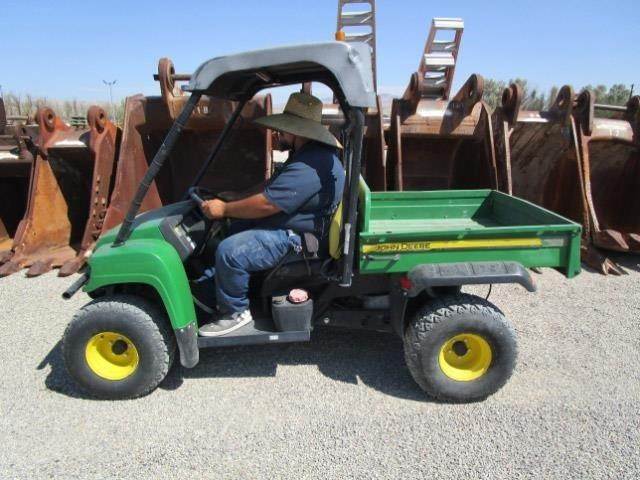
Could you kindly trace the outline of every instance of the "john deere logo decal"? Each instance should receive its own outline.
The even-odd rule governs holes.
[[[484,248],[533,248],[543,246],[543,241],[539,238],[525,238],[521,239],[489,239],[467,240],[459,240],[420,242],[400,242],[362,245],[362,253],[394,253],[413,252],[437,250],[471,249]]]

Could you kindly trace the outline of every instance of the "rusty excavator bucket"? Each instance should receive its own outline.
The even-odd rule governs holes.
[[[519,85],[513,84],[503,92],[501,104],[495,111],[492,118],[495,134],[496,159],[498,174],[498,187],[501,191],[524,199],[560,214],[583,225],[583,236],[589,228],[584,193],[584,184],[574,119],[572,115],[574,96],[573,88],[564,85],[559,91],[551,107],[543,111],[522,110],[523,92]],[[586,251],[582,251],[584,259]],[[593,258],[595,253],[590,251]]]
[[[362,174],[370,189],[374,191],[386,190],[385,166],[386,160],[386,146],[384,136],[385,126],[380,96],[376,100],[377,107],[368,109],[365,115],[365,128],[362,157],[363,159]],[[340,107],[336,102],[331,104],[323,104],[322,121],[336,137],[340,138],[340,129],[345,120]],[[302,88],[308,93],[312,93],[306,84]]]
[[[105,230],[115,227],[122,222],[138,187],[149,166],[173,122],[181,111],[188,98],[176,83],[189,80],[189,75],[176,74],[172,61],[164,57],[159,63],[158,74],[153,77],[160,83],[161,96],[150,96],[136,95],[126,99],[122,139],[113,192],[104,223]],[[184,129],[180,139],[149,189],[140,208],[142,212],[181,200],[220,135],[225,124],[235,108],[235,102],[206,97],[202,97]],[[272,134],[258,127],[252,121],[272,112],[271,95],[255,98],[246,104],[237,123],[216,160],[203,179],[201,185],[217,193],[230,191],[241,192],[262,183],[271,175],[272,161]]]
[[[387,190],[386,166],[388,150],[385,140],[385,130],[388,126],[385,121],[382,104],[380,96],[376,97],[376,109],[370,109],[365,116],[365,134],[363,144],[363,176],[371,190],[376,191],[382,191]]]
[[[480,75],[472,75],[453,97],[449,98],[457,58],[464,26],[462,20],[435,18],[432,24],[418,71],[412,75],[410,83],[401,99],[393,99],[389,131],[387,133],[388,156],[386,165],[379,170],[386,170],[385,174],[388,188],[394,190],[424,190],[447,189],[494,188],[497,182],[490,110],[482,100],[484,81]]]
[[[500,190],[527,200],[563,215],[577,222],[585,224],[585,214],[583,202],[582,176],[580,168],[574,121],[572,115],[573,89],[569,86],[562,86],[553,105],[547,111],[527,111],[521,109],[523,92],[518,85],[512,84],[503,94],[501,106],[496,109],[493,116],[493,122],[496,135],[495,141],[498,172],[498,186]]]
[[[636,192],[640,182],[638,178],[638,142],[630,120],[593,119],[594,105],[589,92],[583,92],[577,102],[572,88],[566,85],[561,88],[552,106],[546,111],[527,111],[521,109],[523,93],[518,85],[513,84],[503,92],[502,103],[493,116],[498,174],[498,185],[500,190],[530,201],[558,213],[583,225],[583,261],[603,273],[623,274],[623,270],[616,264],[599,253],[594,247],[628,251],[634,243],[634,234],[640,231],[637,212],[633,205],[639,206]],[[633,116],[633,108],[629,106],[627,114]]]
[[[574,111],[574,115],[577,132],[577,140],[581,161],[588,223],[585,228],[588,239],[597,247],[607,250],[622,252],[640,253],[640,97],[636,96],[631,98],[625,107],[595,104],[595,97],[592,92],[585,90],[578,96]],[[596,117],[596,113],[613,112],[613,118]]]
[[[87,117],[90,130],[75,129],[66,124],[49,108],[40,108],[35,116],[40,129],[37,141],[37,151],[30,173],[26,211],[17,228],[10,252],[4,256],[0,276],[6,276],[28,266],[27,276],[36,276],[61,266],[60,275],[68,275],[78,270],[84,262],[85,256],[100,234],[110,192],[111,181],[114,169],[118,142],[118,129],[109,121],[103,109],[95,106],[90,108]]]
[[[5,113],[3,100],[0,96],[0,263],[6,261],[11,255],[11,250],[18,228],[20,221],[25,216],[29,187],[29,183],[35,150],[31,135],[35,134],[33,125],[23,125],[19,123],[9,124]]]

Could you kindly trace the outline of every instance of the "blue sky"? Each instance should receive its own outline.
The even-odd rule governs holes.
[[[232,52],[285,44],[331,40],[335,29],[337,0],[153,1],[118,1],[103,2],[0,0],[0,31],[4,40],[0,43],[0,82],[4,92],[30,93],[51,98],[106,101],[109,93],[101,81],[117,79],[113,96],[120,98],[136,93],[155,94],[158,87],[152,79],[159,57],[172,57],[179,72],[191,72],[206,58]],[[599,1],[472,1],[378,0],[378,86],[382,93],[402,94],[411,74],[417,67],[432,17],[462,17],[466,22],[454,88],[458,88],[472,72],[503,80],[518,76],[529,79],[535,86],[546,89],[553,84],[571,84],[578,88],[586,84],[636,83],[636,91],[640,90],[640,65],[637,60],[640,37],[640,5],[637,0]]]

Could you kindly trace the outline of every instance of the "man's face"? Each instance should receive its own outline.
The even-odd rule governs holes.
[[[279,134],[279,141],[278,150],[284,151],[293,149],[295,138],[295,136],[289,133],[281,132]]]

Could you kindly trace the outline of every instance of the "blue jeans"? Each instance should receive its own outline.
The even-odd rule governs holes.
[[[301,237],[290,230],[274,230],[250,229],[232,235],[224,239],[217,248],[215,258],[215,278],[217,307],[222,314],[241,312],[249,308],[248,290],[250,273],[268,269],[273,267],[292,249],[297,250],[301,248]]]

